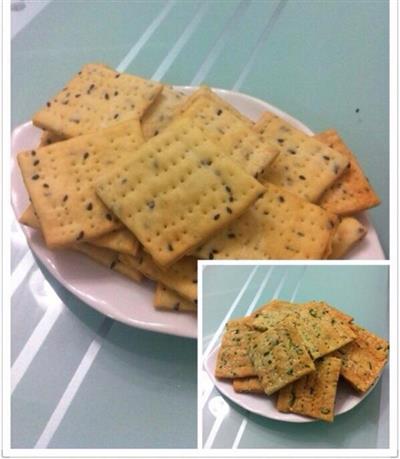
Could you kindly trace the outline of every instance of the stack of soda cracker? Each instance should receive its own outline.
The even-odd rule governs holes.
[[[217,378],[231,380],[235,391],[252,394],[276,395],[276,406],[279,411],[286,413],[294,413],[330,422],[334,420],[336,394],[339,376],[360,393],[368,391],[380,375],[388,359],[388,342],[353,322],[353,318],[322,301],[313,301],[302,304],[297,304],[279,300],[272,300],[249,316],[229,321],[226,325],[217,358],[215,373]]]
[[[102,64],[88,64],[33,116],[33,124],[44,131],[38,148],[19,153],[18,161],[31,204],[20,218],[20,222],[40,229],[49,249],[68,248],[80,251],[137,282],[144,276],[157,281],[155,304],[156,308],[189,311],[196,310],[197,286],[197,259],[310,259],[339,258],[366,234],[363,225],[350,215],[378,204],[379,200],[369,184],[356,160],[335,131],[330,130],[310,138],[273,114],[266,113],[255,124],[205,86],[188,96],[170,86],[113,70]]]

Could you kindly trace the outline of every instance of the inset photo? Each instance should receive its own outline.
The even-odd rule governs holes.
[[[202,267],[202,345],[201,404],[202,410],[203,448],[251,449],[346,448],[353,449],[368,448],[389,449],[389,266],[289,265],[241,265],[213,263]]]

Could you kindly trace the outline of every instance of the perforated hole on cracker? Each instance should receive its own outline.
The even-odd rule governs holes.
[[[114,170],[97,181],[97,193],[104,202],[135,235],[158,264],[164,266],[170,265],[239,216],[258,198],[263,194],[264,188],[261,184],[245,172],[234,162],[227,158],[223,151],[187,119],[179,119],[157,136],[151,139],[139,149],[129,161],[120,164]]]
[[[202,88],[196,92],[183,104],[178,117],[187,117],[200,129],[207,135],[224,148],[229,156],[246,170],[251,175],[257,178],[262,176],[276,157],[278,153],[277,149],[272,147],[270,143],[266,141],[256,132],[252,128],[252,123],[229,104],[224,101],[207,88]]]
[[[278,157],[264,175],[266,181],[285,188],[311,202],[316,202],[322,196],[323,192],[337,180],[350,164],[348,159],[344,155],[300,131],[284,120],[273,114],[266,112],[256,124],[254,128],[265,140],[271,142],[280,152]]]
[[[262,198],[257,201],[248,211],[214,237],[209,240],[194,252],[196,256],[206,259],[316,259],[323,258],[331,251],[331,244],[337,222],[337,217],[321,208],[302,199],[283,189],[270,184],[265,184],[266,190]]]
[[[18,155],[18,161],[25,184],[40,222],[44,237],[48,246],[54,248],[99,237],[122,226],[115,217],[97,196],[95,192],[95,183],[98,177],[113,166],[117,160],[131,155],[143,141],[139,121],[129,121],[104,130],[102,132],[78,137],[34,150],[23,152]]]
[[[45,106],[33,115],[33,123],[40,128],[51,131],[57,136],[63,138],[68,138],[100,130],[117,124],[130,119],[140,119],[144,113],[162,89],[162,85],[133,75],[117,72],[103,64],[94,64],[86,64],[71,81],[70,80],[62,90],[47,102]]]

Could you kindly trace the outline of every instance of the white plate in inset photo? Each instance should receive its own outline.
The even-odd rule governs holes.
[[[194,314],[158,311],[153,308],[154,283],[146,281],[142,284],[136,284],[119,274],[106,269],[81,254],[63,250],[53,251],[49,250],[38,232],[26,227],[22,227],[33,252],[60,283],[86,303],[102,313],[114,319],[135,327],[181,336],[195,338],[197,334],[197,321]],[[17,219],[28,206],[29,201],[16,160],[17,153],[23,150],[36,148],[42,131],[34,126],[29,121],[14,130],[12,135],[11,184],[12,205]],[[264,111],[274,112],[308,134],[312,134],[311,130],[299,121],[268,103],[244,94],[222,89],[213,89],[217,94],[237,108],[243,114],[256,121]],[[366,216],[364,212],[359,216],[363,224],[367,226],[368,232],[366,236],[348,255],[348,259],[384,259],[384,254],[374,228],[368,221]],[[190,93],[198,88],[177,86],[176,89]]]
[[[296,423],[301,423],[316,422],[317,420],[301,415],[290,413],[283,413],[277,410],[276,405],[276,395],[270,396],[259,394],[238,393],[234,391],[232,383],[228,380],[217,379],[214,374],[217,358],[219,348],[217,346],[208,356],[204,363],[205,370],[215,386],[223,395],[241,407],[251,412],[267,418],[282,421]],[[378,377],[374,384],[366,393],[362,394],[357,392],[353,389],[344,381],[340,379],[338,385],[335,406],[335,416],[348,412],[360,403],[373,390],[379,379]]]

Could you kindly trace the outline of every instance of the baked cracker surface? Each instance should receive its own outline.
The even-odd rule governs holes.
[[[154,306],[156,309],[165,310],[179,311],[186,312],[197,312],[197,306],[194,302],[187,299],[183,297],[173,290],[172,290],[165,286],[161,283],[157,283],[155,295],[154,300]]]
[[[350,166],[338,179],[330,188],[326,190],[319,201],[319,204],[324,208],[339,215],[349,215],[375,206],[379,204],[380,200],[376,193],[373,189],[363,171],[356,157],[336,131],[333,128],[314,135],[314,138],[327,145],[331,148],[343,154],[350,162]]]
[[[194,253],[198,258],[210,259],[322,259],[331,251],[331,244],[337,222],[337,217],[321,208],[302,199],[283,189],[272,184],[265,184],[265,193],[248,211],[198,248]]]
[[[188,118],[218,145],[224,149],[229,157],[242,167],[247,172],[255,178],[259,178],[263,176],[265,172],[278,155],[278,149],[271,147],[269,142],[265,141],[252,127],[252,123],[229,104],[215,94],[210,91],[204,92],[203,88],[199,90],[199,96],[195,92],[189,100],[184,103],[185,109],[181,114],[180,117]]]
[[[351,324],[356,336],[355,340],[335,351],[333,355],[341,359],[342,363],[341,374],[354,388],[360,392],[366,392],[374,383],[379,376],[388,360],[389,345],[388,341],[363,328],[356,324]]]
[[[52,132],[57,136],[63,138],[70,138],[98,131],[131,119],[139,120],[162,89],[162,84],[131,75],[115,71],[103,64],[90,63],[85,65],[67,84],[64,88],[46,103],[47,104],[32,116],[34,125]]]
[[[254,129],[278,149],[279,155],[266,172],[264,176],[265,181],[280,186],[310,202],[317,202],[322,195],[344,172],[350,164],[349,160],[341,153],[329,147],[325,144],[307,135],[272,113],[266,112],[256,124]]]
[[[358,220],[352,217],[344,217],[340,222],[334,235],[332,242],[332,250],[328,258],[331,259],[339,259],[343,258],[352,247],[365,237],[367,230]]]
[[[104,130],[98,133],[78,137],[37,149],[18,153],[18,161],[25,184],[38,217],[46,243],[51,248],[62,247],[75,242],[81,242],[101,236],[120,227],[120,223],[98,197],[95,190],[95,181],[104,172],[111,169],[120,158],[130,156],[143,142],[139,121],[130,121]]]
[[[132,232],[160,266],[169,266],[244,213],[264,191],[264,187],[232,161],[211,141],[187,119],[180,119],[169,126],[158,135],[152,138],[139,149],[131,160],[114,168],[113,172],[102,177],[97,183],[97,193],[105,203]]]
[[[279,393],[277,404],[278,410],[284,412],[290,412],[319,419],[330,422],[334,420],[334,411],[338,380],[340,375],[341,363],[340,359],[333,357],[326,357],[316,362],[316,370],[293,383],[283,388]]]
[[[290,318],[287,318],[266,331],[261,333],[254,338],[250,344],[249,349],[250,358],[266,394],[271,395],[286,385],[313,371],[315,368],[313,361],[308,353],[303,340]]]
[[[160,282],[189,300],[195,302],[197,301],[197,260],[191,257],[187,257],[183,258],[167,269],[160,268],[153,260],[150,255],[141,250],[135,257],[127,255],[121,254],[119,258],[121,262],[140,271],[147,277],[155,281]]]
[[[218,353],[215,371],[216,378],[228,378],[232,379],[242,377],[254,376],[255,372],[251,361],[248,354],[248,348],[250,340],[258,333],[251,328],[249,318],[244,318],[229,321],[226,325],[224,333]]]

